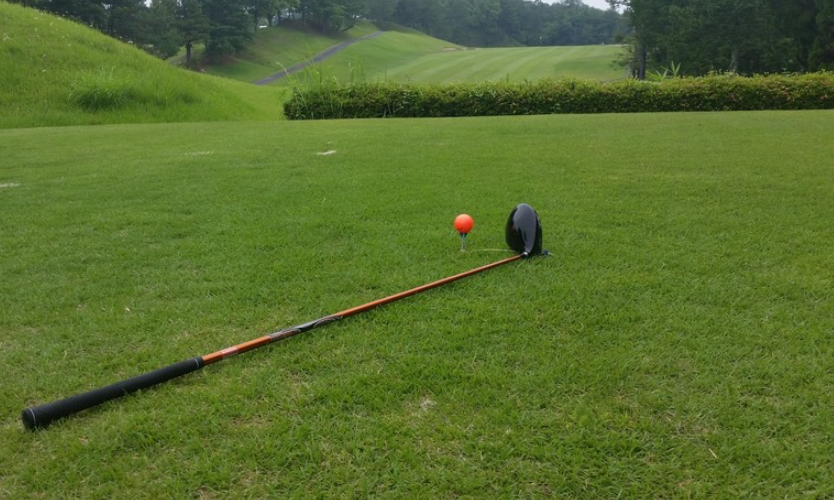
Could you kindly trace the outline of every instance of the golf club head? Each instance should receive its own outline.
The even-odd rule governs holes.
[[[515,207],[510,214],[506,226],[506,241],[510,248],[525,257],[542,254],[542,229],[538,215],[534,209],[529,205],[522,203]]]

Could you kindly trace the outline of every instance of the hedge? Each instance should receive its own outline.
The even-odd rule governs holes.
[[[439,85],[423,85],[386,83],[363,83],[341,86],[335,83],[308,88],[295,88],[283,111],[289,119],[377,118],[384,117],[444,117],[573,113],[618,113],[700,111],[834,109],[834,72],[787,76],[779,75],[747,77],[733,76],[717,76],[671,79],[660,82],[629,80],[607,83],[573,80],[545,80],[534,82],[513,83],[509,82]]]

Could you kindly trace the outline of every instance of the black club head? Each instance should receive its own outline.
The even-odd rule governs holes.
[[[538,215],[534,209],[529,205],[522,203],[515,207],[510,214],[506,226],[506,241],[510,248],[525,257],[535,255],[540,255],[542,252],[542,229]]]

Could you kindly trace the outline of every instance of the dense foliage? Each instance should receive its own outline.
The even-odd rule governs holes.
[[[142,0],[13,0],[13,2],[36,8],[70,19],[99,30],[108,35],[136,45],[157,56],[166,58],[176,54],[184,45],[190,51],[194,43],[204,43],[208,58],[216,58],[231,54],[245,46],[252,38],[254,31],[262,19],[270,19],[281,10],[297,4],[297,0],[151,0],[147,3]]]
[[[830,109],[834,108],[834,73],[819,73],[799,76],[759,76],[751,78],[728,76],[671,79],[661,82],[646,82],[627,80],[606,84],[574,80],[515,83],[510,82],[432,86],[401,85],[390,83],[353,85],[349,86],[323,85],[313,88],[297,88],[285,106],[285,115],[290,119],[370,118],[375,117],[439,117],[573,113],[614,113],[692,111]]]
[[[373,0],[377,2],[390,2],[396,5],[395,10],[373,15],[376,21],[392,20],[400,24],[420,30],[439,38],[470,46],[524,45],[531,46],[584,45],[614,42],[618,32],[626,30],[622,16],[613,10],[604,11],[587,6],[579,0],[566,0],[560,3],[544,3],[540,1],[514,0]]]
[[[631,45],[632,51],[631,63],[635,72],[642,76],[647,72],[663,71],[677,64],[682,75],[701,75],[713,71],[729,71],[743,74],[774,73],[789,71],[804,72],[834,69],[834,0],[608,0],[613,4],[623,7],[634,29]]]

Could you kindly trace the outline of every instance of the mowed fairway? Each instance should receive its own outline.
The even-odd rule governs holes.
[[[313,65],[306,75],[292,77],[278,83],[285,85],[297,80],[311,77],[317,82],[319,78],[334,78],[343,83],[358,81],[387,81],[425,83],[471,82],[509,80],[514,81],[537,80],[544,78],[574,78],[601,81],[615,80],[624,76],[624,70],[613,65],[622,47],[614,45],[604,46],[489,48],[467,49],[414,32],[389,31],[376,38],[362,41],[320,63]]]
[[[461,50],[449,50],[427,55],[402,65],[393,67],[386,75],[390,80],[424,82],[489,81],[508,80],[512,81],[537,80],[544,78],[574,78],[601,81],[624,77],[624,69],[613,67],[613,62],[621,48],[617,46],[600,46],[497,48]]]
[[[108,126],[0,130],[0,497],[9,498],[617,498],[824,498],[834,496],[834,225],[833,112],[740,113],[505,117],[494,118]],[[71,418],[35,434],[22,429],[19,410],[96,387],[504,258],[504,223],[511,208],[523,200],[539,210],[551,256],[513,263],[206,368],[200,372]],[[461,211],[474,215],[476,225],[462,254],[451,221]]]

